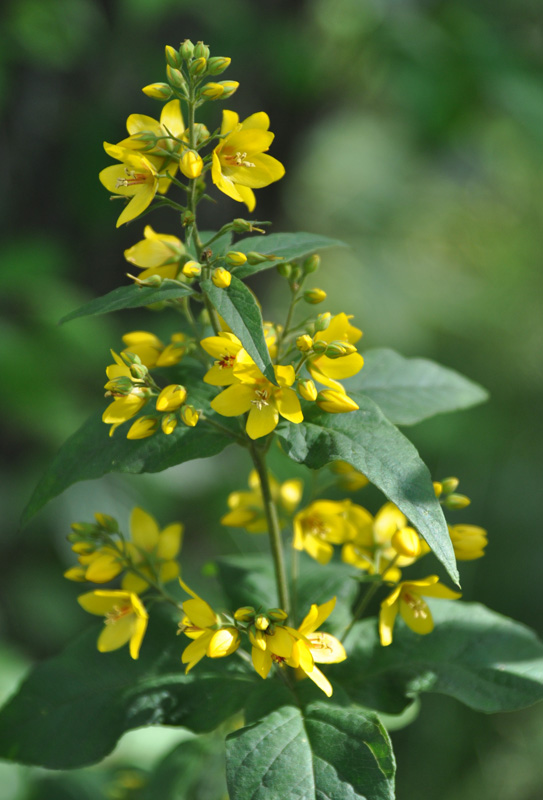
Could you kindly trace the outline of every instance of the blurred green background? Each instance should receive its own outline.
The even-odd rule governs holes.
[[[319,232],[344,239],[351,249],[326,253],[315,283],[328,291],[330,311],[353,313],[367,347],[392,346],[407,356],[428,356],[462,372],[491,390],[491,404],[453,416],[440,417],[408,431],[436,478],[457,474],[473,505],[457,519],[487,527],[490,541],[486,558],[462,567],[464,595],[541,630],[541,502],[543,298],[541,176],[543,169],[543,11],[540,0],[272,0],[12,0],[4,4],[0,32],[0,92],[2,117],[0,291],[3,454],[0,481],[2,524],[0,571],[1,693],[7,695],[30,663],[57,652],[89,619],[74,603],[78,588],[61,577],[71,560],[65,538],[71,521],[89,519],[95,510],[112,513],[125,523],[132,505],[141,504],[162,522],[184,519],[187,530],[184,562],[200,566],[216,552],[244,547],[244,534],[219,530],[227,492],[244,486],[250,466],[242,460],[232,469],[231,455],[174,469],[160,476],[113,477],[74,487],[47,507],[24,532],[17,521],[35,483],[58,446],[94,410],[102,406],[103,369],[123,332],[136,328],[168,331],[172,321],[144,312],[55,324],[64,313],[125,281],[122,250],[141,238],[141,223],[115,230],[116,214],[96,176],[109,162],[101,142],[121,140],[128,113],[158,114],[160,105],[139,93],[142,85],[163,79],[163,44],[203,39],[215,54],[233,57],[226,77],[242,83],[229,105],[243,116],[263,108],[270,114],[276,138],[272,153],[286,164],[286,179],[258,193],[255,217],[274,220],[274,230]],[[392,734],[398,760],[398,796],[407,800],[538,800],[543,782],[543,710],[484,718],[445,698],[425,696],[416,725]],[[0,800],[78,800],[123,796],[116,770],[136,764],[146,768],[181,737],[177,732],[151,729],[129,734],[104,766],[65,775],[4,765],[0,767]],[[257,282],[268,319],[285,303],[284,287],[275,279]],[[241,206],[222,197],[217,207],[207,207],[203,226],[211,227],[244,213]],[[174,216],[165,211],[148,220],[160,232],[177,233]]]

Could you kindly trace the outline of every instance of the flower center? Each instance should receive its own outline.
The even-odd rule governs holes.
[[[221,354],[220,359],[215,361],[214,364],[221,369],[228,369],[232,368],[236,357],[233,355]]]
[[[134,185],[142,184],[146,182],[148,176],[144,173],[137,173],[133,170],[129,170],[128,168],[125,168],[126,178],[118,178],[116,182],[116,187],[118,188],[122,186],[126,187]]]
[[[307,636],[309,643],[310,641],[311,649],[333,653],[333,649],[330,644],[325,638],[320,631]]]
[[[330,528],[320,516],[310,516],[305,520],[304,527],[307,535],[310,535],[325,540]]]
[[[260,412],[264,407],[269,405],[268,397],[269,397],[267,389],[256,389],[254,393],[255,399],[251,400],[251,403],[255,405]]]
[[[426,619],[428,616],[428,608],[425,601],[421,598],[416,595],[412,595],[408,593],[404,592],[403,599],[411,608],[416,619],[417,618]]]
[[[117,623],[120,619],[132,612],[131,606],[127,605],[122,606],[114,606],[112,610],[106,613],[105,618],[105,625],[111,625]]]
[[[233,155],[225,155],[225,160],[230,164],[238,166],[242,166],[251,168],[256,166],[255,164],[246,160],[247,156],[246,152],[242,153],[238,151]]]

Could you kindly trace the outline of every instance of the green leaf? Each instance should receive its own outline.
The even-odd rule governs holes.
[[[398,618],[395,625],[393,644],[384,648],[379,643],[376,620],[371,619],[355,624],[346,641],[348,657],[344,663],[330,667],[329,676],[338,681],[354,702],[388,713],[399,713],[419,693],[430,692],[449,695],[474,709],[489,713],[510,711],[525,707],[543,699],[543,644],[530,629],[479,604],[455,601],[428,599],[436,629],[430,634],[421,636],[414,633]]]
[[[458,574],[452,545],[441,507],[435,496],[430,473],[412,444],[383,414],[377,405],[368,397],[362,395],[358,398],[360,410],[343,414],[330,414],[312,409],[306,413],[306,419],[300,424],[282,422],[276,431],[284,450],[292,459],[313,469],[318,469],[335,460],[346,461],[360,471],[392,501],[398,506],[428,543],[453,580],[458,583]]]
[[[175,748],[156,766],[138,797],[138,800],[191,800],[198,798],[225,798],[227,790],[224,769],[224,744],[223,737],[209,736],[183,742]]]
[[[276,233],[264,236],[254,236],[243,239],[235,243],[235,250],[245,253],[253,251],[268,255],[275,255],[281,257],[285,261],[304,258],[320,250],[332,247],[346,247],[345,242],[316,234],[302,233]],[[235,270],[236,277],[242,279],[262,271],[275,267],[279,261],[266,261],[253,266],[247,263]]]
[[[181,653],[190,640],[175,636],[176,621],[155,613],[151,618],[138,661],[131,660],[126,647],[110,653],[99,653],[95,646],[100,627],[93,626],[77,639],[61,654],[37,666],[0,713],[0,757],[54,769],[65,769],[97,762],[110,752],[123,732],[137,727],[159,724],[183,726],[197,733],[210,731],[241,709],[248,693],[260,679],[236,658],[214,660],[206,658],[186,676],[180,659]]]
[[[364,353],[365,363],[363,369],[348,382],[348,391],[358,403],[361,393],[370,397],[381,409],[386,417],[392,422],[399,425],[412,425],[436,414],[454,411],[471,407],[487,400],[489,395],[482,387],[454,371],[429,360],[414,358],[407,359],[390,349],[375,349]]]
[[[179,424],[172,434],[166,435],[159,431],[150,437],[138,440],[127,440],[125,427],[117,431],[109,438],[107,425],[102,422],[102,411],[87,420],[78,431],[64,443],[39,482],[23,514],[21,523],[25,524],[42,506],[76,482],[98,478],[112,472],[135,474],[159,472],[172,466],[194,459],[215,455],[223,450],[232,440],[228,435],[212,427],[202,420],[194,428]],[[190,389],[189,400],[198,407],[203,408],[210,419],[217,417],[208,407],[208,398],[215,395],[215,390],[202,384],[198,389]],[[221,424],[228,428],[229,421],[220,417]],[[148,413],[146,405],[142,413]]]
[[[286,705],[262,717],[259,721],[229,735],[226,740],[227,756],[227,780],[231,800],[361,800],[393,800],[395,764],[390,741],[384,728],[375,714],[359,708],[342,708],[330,702],[317,701],[302,709],[294,705]]]
[[[345,629],[351,618],[350,610],[358,591],[358,583],[350,578],[354,572],[353,568],[341,562],[332,562],[322,566],[303,552],[297,555],[300,561],[295,601],[295,624],[299,625],[313,603],[323,604],[335,596],[337,600],[336,606],[325,628],[333,633],[339,633]],[[274,569],[269,554],[238,554],[219,558],[217,562],[219,580],[233,612],[238,607],[249,605],[265,608],[277,607],[278,601]]]
[[[214,307],[242,343],[245,349],[254,361],[258,368],[272,383],[276,384],[275,374],[273,369],[264,335],[261,313],[254,295],[240,280],[233,276],[230,286],[225,289],[218,288],[209,280],[202,281],[201,288],[209,297]]]
[[[193,294],[193,290],[187,285],[182,284],[174,280],[165,279],[160,287],[143,287],[136,285],[118,287],[106,295],[94,299],[64,317],[59,322],[59,325],[80,317],[105,314],[124,309],[132,309],[150,305],[159,302],[181,298]]]

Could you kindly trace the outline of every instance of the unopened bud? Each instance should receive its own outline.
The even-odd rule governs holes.
[[[442,501],[444,506],[449,509],[454,510],[459,510],[464,508],[470,505],[471,501],[467,496],[460,494],[453,493],[449,495]]]
[[[180,416],[183,423],[189,427],[195,427],[199,419],[199,414],[197,410],[191,405],[184,405],[181,409]]]
[[[207,66],[207,62],[205,57],[199,57],[192,61],[189,67],[190,74],[193,76],[201,75],[205,71]]]
[[[99,526],[105,530],[111,533],[116,533],[119,528],[117,520],[113,517],[109,515],[100,512],[96,512],[94,516]]]
[[[208,46],[203,43],[202,41],[198,41],[194,48],[193,55],[195,59],[203,58],[207,60],[210,54],[210,50]]]
[[[192,260],[185,263],[182,268],[182,273],[188,278],[196,278],[200,276],[201,272],[201,265],[197,262]]]
[[[219,75],[227,69],[231,62],[231,58],[227,57],[213,57],[208,59],[208,73],[212,75]]]
[[[199,153],[193,150],[186,150],[183,155],[179,163],[179,167],[184,176],[192,180],[200,176],[203,168],[203,161]]]
[[[230,285],[232,276],[229,271],[221,267],[214,269],[211,279],[214,285],[218,288],[226,288]]]
[[[282,621],[286,620],[288,616],[286,612],[282,609],[278,608],[267,609],[267,617],[272,619],[274,621]]]
[[[282,257],[279,256],[263,254],[253,251],[252,251],[247,254],[247,259],[250,265],[257,265],[266,261],[272,261],[277,260]]]
[[[159,411],[172,411],[177,409],[185,402],[187,395],[186,389],[181,385],[172,384],[165,387],[160,393],[156,402],[156,409]]]
[[[200,91],[200,96],[204,97],[208,100],[218,100],[223,96],[224,92],[224,88],[221,83],[213,82],[209,82],[202,87]]]
[[[234,267],[241,266],[247,262],[247,257],[245,253],[238,251],[228,251],[224,257],[226,262],[229,266]]]
[[[108,381],[104,386],[104,388],[113,395],[127,395],[131,393],[133,388],[133,382],[128,376],[121,376]]]
[[[308,401],[313,402],[317,399],[318,393],[315,385],[312,380],[306,379],[308,380],[300,380],[297,385],[298,392],[302,398]]]
[[[313,350],[315,354],[320,355],[324,354],[328,346],[327,342],[323,340],[317,340],[313,342]]]
[[[455,477],[450,477],[442,480],[441,482],[442,490],[444,494],[450,494],[456,491],[459,484],[459,479]]]
[[[326,312],[319,314],[315,322],[315,332],[321,332],[327,329],[329,326],[332,316],[330,312]]]
[[[329,413],[345,413],[358,410],[360,406],[346,394],[340,391],[327,389],[319,392],[316,401],[317,405],[323,410]]]
[[[192,59],[194,50],[194,46],[190,39],[185,39],[180,46],[179,52],[181,57],[186,61]]]
[[[130,371],[133,377],[137,379],[142,380],[146,379],[149,373],[149,369],[144,365],[140,363],[133,363],[130,367]]]
[[[250,232],[256,231],[263,234],[266,232],[264,230],[257,227],[252,222],[245,220],[241,218],[235,218],[232,223],[232,227],[233,231],[237,233]]]
[[[153,83],[142,88],[143,93],[150,97],[161,100],[165,101],[171,98],[173,93],[172,89],[168,84],[164,83]]]
[[[255,608],[248,606],[237,609],[234,613],[234,619],[241,622],[246,622],[250,621],[254,618],[255,614]]]
[[[303,296],[306,303],[313,304],[318,304],[322,302],[326,299],[327,295],[325,291],[318,288],[313,289],[304,291]]]
[[[309,274],[315,272],[319,268],[321,260],[320,256],[317,254],[313,254],[306,259],[303,264],[303,270],[305,274]]]
[[[292,264],[288,262],[280,262],[276,267],[278,274],[287,279],[291,278],[292,270]]]
[[[223,81],[219,83],[222,85],[223,91],[221,99],[227,99],[231,97],[235,93],[239,87],[239,82],[235,81]]]
[[[311,336],[306,334],[299,336],[296,340],[296,346],[300,351],[304,353],[308,352],[312,349],[313,345],[313,340]]]
[[[436,498],[439,498],[443,492],[443,486],[441,482],[433,482],[434,493],[435,493]]]
[[[183,91],[187,89],[186,81],[184,76],[180,70],[167,65],[166,69],[166,73],[168,78],[169,83],[174,87]]]
[[[181,58],[179,52],[173,47],[169,45],[165,45],[165,53],[166,61],[169,66],[173,68],[178,69],[181,64]]]
[[[157,417],[149,416],[142,416],[133,423],[127,434],[127,439],[136,440],[146,438],[151,436],[158,430],[159,420]]]
[[[356,348],[352,345],[348,343],[344,342],[337,341],[333,341],[326,346],[325,355],[330,358],[335,359],[340,358],[351,354],[356,352]]]
[[[400,530],[396,531],[392,537],[391,542],[392,546],[398,554],[410,558],[417,558],[421,553],[421,541],[417,532],[413,528],[407,527]]]
[[[127,277],[132,279],[136,285],[143,287],[152,287],[157,288],[162,285],[163,280],[162,276],[156,274],[148,276],[147,278],[141,279],[128,273],[127,272]]]
[[[162,416],[161,423],[161,427],[164,434],[169,435],[174,431],[177,426],[178,422],[177,418],[175,414],[170,412]]]
[[[181,221],[182,221],[182,225],[186,227],[186,226],[194,224],[195,220],[195,216],[193,212],[188,209],[182,214]]]
[[[268,618],[264,615],[260,614],[255,619],[255,626],[258,630],[265,631],[269,628],[270,622]]]

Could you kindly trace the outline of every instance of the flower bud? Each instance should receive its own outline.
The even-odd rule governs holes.
[[[288,616],[285,611],[279,608],[273,608],[267,610],[267,614],[268,618],[270,618],[274,621],[282,621],[286,620]]]
[[[442,480],[441,482],[442,490],[444,494],[450,494],[456,491],[459,484],[458,478],[454,477],[450,477]]]
[[[127,434],[128,439],[134,440],[146,438],[151,436],[158,430],[159,421],[157,417],[149,416],[142,416],[135,421],[130,428]]]
[[[183,213],[183,214],[181,218],[182,224],[184,226],[192,225],[195,221],[195,216],[193,212],[188,209]]]
[[[264,615],[261,614],[255,617],[255,626],[258,630],[265,631],[269,628],[270,622],[268,618]]]
[[[223,91],[221,99],[227,99],[231,97],[235,93],[239,87],[239,82],[235,81],[223,81],[219,83],[222,85]]]
[[[238,648],[240,641],[240,635],[236,628],[229,626],[225,626],[214,633],[207,647],[207,655],[211,658],[219,658],[228,656]]]
[[[229,266],[234,267],[241,266],[247,262],[247,257],[245,253],[238,251],[228,251],[224,257],[226,262]]]
[[[200,176],[203,168],[203,161],[199,153],[193,150],[186,150],[180,160],[179,167],[184,176],[192,180]]]
[[[315,354],[320,355],[324,354],[328,346],[328,344],[323,340],[317,340],[313,342],[313,350]]]
[[[252,252],[247,253],[247,259],[250,265],[257,265],[266,261],[271,261],[276,260],[280,258],[279,256],[263,254],[254,251],[250,251]]]
[[[108,381],[103,387],[110,393],[114,395],[127,395],[131,393],[133,388],[133,383],[131,379],[125,376],[121,376]]]
[[[473,560],[482,557],[487,543],[487,534],[486,530],[478,526],[461,524],[457,525],[449,526],[449,532],[453,546],[456,558],[459,560]]]
[[[231,281],[231,273],[227,270],[221,267],[214,269],[212,276],[212,281],[214,285],[218,288],[226,288],[230,285]]]
[[[168,84],[164,83],[153,83],[142,88],[143,93],[150,97],[161,100],[165,101],[171,98],[173,93],[172,89]]]
[[[315,272],[319,268],[321,259],[318,254],[313,254],[306,259],[303,264],[303,270],[305,274],[309,274]]]
[[[434,493],[435,493],[436,498],[439,498],[443,492],[443,487],[441,482],[433,482]]]
[[[200,91],[200,96],[205,98],[209,100],[217,100],[221,98],[224,93],[224,88],[221,83],[213,82],[209,82],[204,85]]]
[[[241,622],[247,622],[252,620],[255,615],[255,610],[253,607],[247,606],[246,607],[242,607],[236,610],[234,614],[234,619]]]
[[[178,422],[176,415],[172,413],[167,413],[162,416],[161,423],[161,427],[164,434],[169,435],[174,431],[177,426]]]
[[[167,64],[172,68],[179,69],[181,62],[181,58],[179,52],[173,47],[169,45],[165,45],[165,55]]]
[[[167,65],[166,70],[167,77],[170,85],[184,92],[186,91],[187,87],[186,81],[184,76],[180,70]]]
[[[313,340],[311,336],[305,334],[300,336],[296,340],[296,347],[303,353],[307,353],[312,349],[313,345]]]
[[[118,532],[119,528],[117,520],[113,517],[109,515],[100,512],[96,512],[94,516],[99,526],[110,533],[114,533]]]
[[[292,270],[292,264],[288,262],[280,262],[276,267],[278,274],[287,279],[291,278]]]
[[[442,501],[444,506],[449,509],[454,510],[459,510],[464,508],[470,505],[471,501],[467,496],[460,494],[453,493],[449,495]]]
[[[136,379],[143,380],[147,378],[149,373],[149,369],[144,365],[136,362],[131,365],[130,368],[131,375]]]
[[[303,298],[307,303],[312,304],[318,304],[322,302],[326,299],[327,295],[325,291],[318,288],[313,289],[304,291]]]
[[[327,389],[319,392],[316,401],[318,406],[323,410],[329,413],[345,413],[358,410],[359,406],[347,395],[341,391]]]
[[[407,527],[396,531],[393,535],[391,541],[392,546],[398,554],[410,558],[417,558],[421,553],[421,541],[417,532],[413,528]]]
[[[197,261],[192,260],[186,262],[183,266],[181,272],[188,278],[196,278],[200,276],[201,272],[201,266]]]
[[[173,385],[173,384],[165,387],[160,393],[156,402],[156,409],[159,411],[172,411],[177,409],[185,402],[187,395],[186,389],[181,385]]]
[[[210,50],[208,46],[203,43],[202,41],[198,41],[194,48],[193,55],[195,59],[203,58],[206,60],[208,59],[210,54]]]
[[[184,405],[181,410],[180,415],[183,423],[189,427],[195,427],[197,423],[199,418],[199,414],[197,410],[191,405]]]
[[[148,276],[147,278],[141,279],[128,273],[127,272],[127,277],[132,279],[136,285],[144,287],[150,287],[157,288],[162,285],[163,280],[162,276],[156,274]]]
[[[315,332],[321,332],[327,329],[329,326],[332,316],[330,312],[324,312],[319,314],[315,323]]]
[[[189,67],[190,74],[193,76],[197,76],[205,72],[207,66],[207,62],[205,57],[199,57],[192,61]]]
[[[231,62],[231,57],[213,57],[208,59],[208,73],[212,75],[219,75],[227,69]]]
[[[186,39],[181,43],[179,51],[180,55],[186,62],[193,58],[194,46],[190,39]]]
[[[313,402],[317,399],[318,392],[314,383],[312,380],[299,380],[297,386],[298,392],[302,398],[308,401]]]

